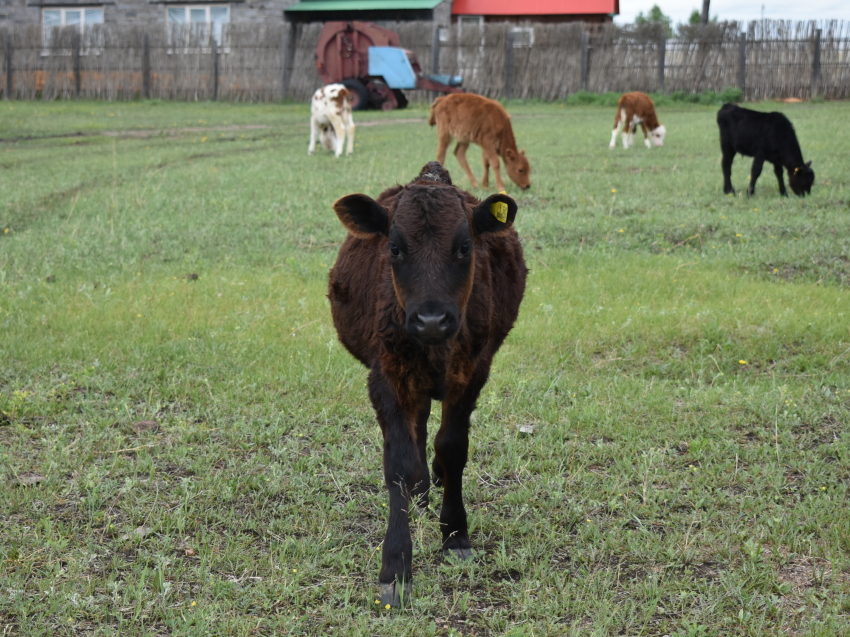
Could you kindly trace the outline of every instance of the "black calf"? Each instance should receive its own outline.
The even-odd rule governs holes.
[[[747,193],[749,197],[754,194],[756,182],[761,173],[764,161],[773,163],[781,195],[787,196],[782,170],[783,166],[788,170],[790,187],[799,197],[809,194],[815,177],[810,162],[804,162],[800,147],[792,123],[780,112],[765,113],[742,108],[734,104],[726,103],[718,112],[717,116],[722,154],[722,168],[724,179],[724,194],[735,193],[731,180],[731,167],[736,153],[754,157]]]

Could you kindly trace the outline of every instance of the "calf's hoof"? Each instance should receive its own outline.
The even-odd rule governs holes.
[[[474,551],[470,548],[448,548],[443,550],[444,556],[449,558],[452,556],[460,561],[465,562],[472,560],[474,556]]]
[[[383,608],[387,605],[397,608],[403,605],[409,604],[412,598],[412,582],[399,583],[398,580],[388,584],[380,583],[380,603]]]

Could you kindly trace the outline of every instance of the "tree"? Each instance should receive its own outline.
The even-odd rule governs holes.
[[[687,25],[696,25],[702,23],[702,17],[700,11],[696,9],[694,9],[691,14],[688,20]]]
[[[673,32],[672,25],[672,18],[664,14],[658,5],[653,5],[646,16],[641,11],[635,19],[635,24],[639,26],[648,25],[658,25],[662,27],[666,33],[668,37],[672,37]]]

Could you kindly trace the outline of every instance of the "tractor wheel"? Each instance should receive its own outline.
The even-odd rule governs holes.
[[[350,101],[352,110],[356,111],[368,109],[369,103],[369,94],[364,84],[357,79],[352,78],[350,79],[346,79],[341,82],[350,92]]]
[[[397,108],[400,109],[406,108],[408,105],[408,99],[400,89],[393,89],[393,92],[396,98],[397,104],[398,104]]]

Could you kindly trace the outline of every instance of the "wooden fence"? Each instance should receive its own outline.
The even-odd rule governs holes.
[[[850,23],[838,21],[812,22],[758,21],[744,25],[732,22],[685,28],[676,39],[668,39],[657,26],[625,27],[576,23],[511,25],[497,23],[452,25],[443,39],[436,37],[431,22],[385,23],[399,34],[403,45],[415,53],[424,70],[463,76],[465,90],[493,97],[557,100],[581,90],[595,92],[640,90],[701,92],[740,86],[748,99],[822,96],[828,99],[850,98]],[[47,44],[40,28],[0,30],[0,94],[4,99],[90,99],[123,100],[145,97],[173,100],[219,100],[262,102],[282,99],[307,100],[320,82],[313,56],[322,24],[298,25],[226,25],[217,44],[211,31],[182,27],[141,30],[99,24],[80,33],[74,27],[54,31]],[[412,91],[409,98],[416,101],[428,100],[426,91]]]

